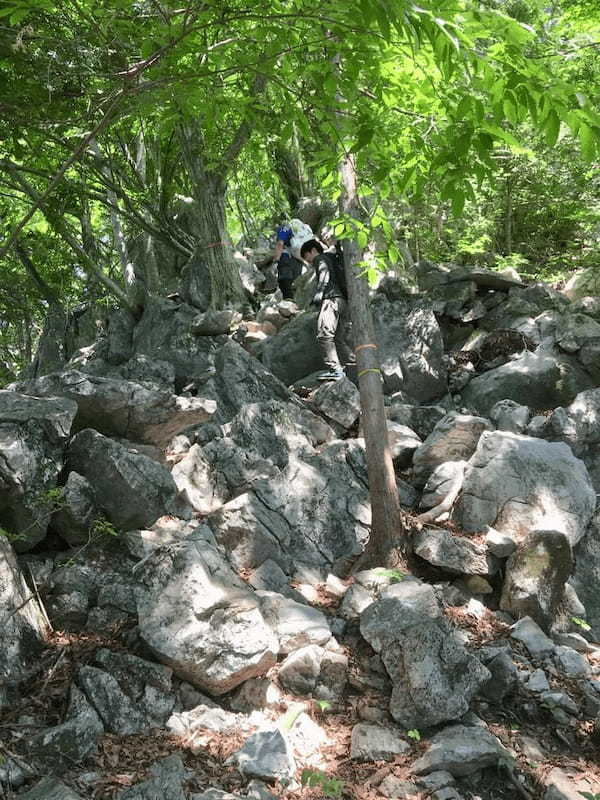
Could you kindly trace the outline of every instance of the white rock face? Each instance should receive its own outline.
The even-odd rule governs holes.
[[[186,541],[157,550],[144,562],[137,602],[141,636],[162,663],[169,665],[178,676],[213,694],[223,694],[249,678],[264,674],[275,662],[279,647],[277,636],[266,623],[260,610],[258,597],[236,576],[212,544],[200,536],[193,535]]]
[[[469,463],[460,496],[454,508],[453,519],[466,531],[481,531],[488,525],[520,542],[531,529],[552,530],[564,533],[572,547],[582,538],[592,517],[595,505],[595,493],[584,463],[575,457],[566,445],[505,432],[484,432]]]
[[[491,430],[492,426],[488,420],[482,417],[457,414],[456,412],[450,412],[438,423],[422,445],[414,452],[413,461],[415,476],[422,486],[438,466],[446,462],[454,462],[469,459],[475,451],[482,432]]]
[[[0,536],[0,624],[2,632],[2,645],[0,649],[0,683],[20,681],[27,674],[27,668],[32,666],[43,645],[43,635],[46,626],[37,601],[27,586],[15,558],[12,548],[4,536]]]

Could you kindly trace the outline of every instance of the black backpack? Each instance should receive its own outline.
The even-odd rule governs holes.
[[[344,266],[344,259],[341,247],[337,246],[335,252],[327,252],[325,253],[333,278],[335,282],[342,292],[343,296],[347,301],[348,297],[347,285]]]

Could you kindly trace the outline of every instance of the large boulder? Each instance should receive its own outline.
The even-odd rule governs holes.
[[[313,448],[334,438],[333,430],[321,419],[308,410],[276,400],[246,404],[232,421],[219,430],[223,437],[214,439],[204,446],[193,445],[188,452],[173,468],[172,474],[177,486],[195,510],[205,513],[211,513],[259,479],[274,477],[287,467],[292,453],[313,452]]]
[[[477,726],[453,725],[437,733],[430,741],[426,752],[413,765],[413,771],[417,774],[426,774],[442,770],[450,772],[455,777],[465,776],[490,766],[497,765],[500,760],[510,759],[510,754],[503,746],[498,738],[484,728]]]
[[[533,352],[525,351],[517,358],[495,369],[490,370],[472,379],[462,393],[463,404],[487,416],[498,401],[508,399],[521,403],[525,401],[530,408],[544,410],[568,403],[580,392],[591,387],[592,381],[575,360],[571,359],[567,356],[557,356],[545,351]]]
[[[298,315],[275,337],[271,337],[261,346],[260,353],[263,364],[286,385],[292,384],[318,370],[324,369],[324,365],[316,336],[316,328],[317,314],[312,312]]]
[[[30,549],[45,537],[53,506],[49,493],[56,487],[58,476],[63,466],[63,452],[77,409],[71,400],[54,398],[39,398],[2,390],[0,394],[0,523],[15,539],[15,548],[19,551]]]
[[[600,515],[596,514],[584,537],[580,542],[575,551],[575,568],[571,583],[585,608],[587,622],[591,626],[590,635],[592,641],[600,642],[600,592],[598,588],[600,584]]]
[[[236,343],[230,339],[215,354],[212,373],[203,385],[201,392],[203,397],[216,400],[218,409],[214,418],[220,422],[228,422],[247,404],[276,400],[292,403],[301,408],[302,404],[273,373]]]
[[[472,698],[490,677],[489,671],[465,649],[441,611],[431,586],[412,580],[403,582],[384,591],[379,601],[368,606],[361,616],[360,629],[363,636],[380,656],[393,683],[390,710],[392,717],[405,728],[425,728],[458,718],[467,712]]]
[[[584,464],[574,456],[566,445],[500,431],[483,433],[466,471],[461,494],[454,507],[453,518],[465,531],[481,531],[488,525],[518,541],[522,540],[531,529],[554,530],[564,533],[573,547],[583,535],[595,509],[595,493]]]
[[[595,488],[600,491],[600,457],[598,445],[600,441],[600,389],[592,389],[579,393],[570,405],[565,408],[556,408],[547,421],[542,432],[544,438],[565,442],[570,446],[575,455],[582,459],[586,465]]]
[[[259,599],[228,566],[211,541],[210,533],[201,528],[179,544],[156,549],[144,562],[139,571],[140,586],[137,600],[140,636],[159,660],[170,667],[179,677],[212,694],[223,694],[250,678],[263,674],[275,664],[279,646],[277,636],[265,622],[259,606]]]
[[[410,401],[422,405],[447,393],[447,384],[442,335],[431,306],[422,300],[398,300],[391,302],[383,293],[378,293],[373,300],[373,316],[378,353],[384,384],[384,391],[389,394],[399,391]]]
[[[418,485],[424,485],[429,477],[437,467],[447,462],[455,462],[469,459],[474,453],[482,432],[492,430],[492,424],[485,418],[450,412],[438,422],[432,432],[415,452],[413,456],[413,463],[414,477]]]
[[[275,477],[257,480],[249,491],[237,496],[209,517],[207,521],[219,543],[225,548],[237,569],[254,569],[267,558],[274,560],[288,573],[295,562],[328,567],[340,558],[359,554],[368,536],[371,518],[363,444],[360,440],[333,441],[316,453],[290,454],[289,465]]]
[[[22,680],[33,666],[43,647],[43,637],[46,627],[42,613],[35,596],[26,584],[18,565],[12,548],[4,536],[0,536],[0,628],[2,632],[2,646],[0,650],[0,684],[14,684]]]
[[[162,515],[177,512],[176,498],[178,490],[168,470],[146,456],[130,451],[124,446],[90,429],[86,429],[77,434],[70,443],[68,451],[68,466],[84,477],[93,486],[95,503],[108,520],[118,528],[124,530],[149,527]]]
[[[507,563],[500,607],[515,617],[529,616],[547,631],[554,620],[564,595],[565,583],[571,572],[573,564],[571,549],[568,539],[563,532],[537,530],[529,533],[519,544],[516,550],[510,557]]]
[[[429,563],[451,574],[482,575],[488,575],[494,572],[494,566],[489,557],[485,546],[443,529],[431,529],[426,527],[413,536],[413,546],[415,554]]]
[[[206,379],[207,375],[214,366],[214,360],[217,352],[227,340],[225,336],[214,337],[204,336],[198,337],[192,331],[192,325],[198,313],[196,309],[189,305],[164,298],[151,297],[147,299],[142,317],[134,329],[133,340],[134,352],[161,361],[171,364],[175,374],[175,388],[178,393],[191,382],[200,386]]]
[[[207,421],[216,412],[215,400],[174,396],[168,389],[121,379],[100,377],[72,370],[47,375],[31,383],[29,388],[35,395],[66,397],[77,403],[77,414],[73,426],[76,431],[90,427],[108,436],[122,437],[135,441],[146,442],[163,446],[176,434],[187,427]]]

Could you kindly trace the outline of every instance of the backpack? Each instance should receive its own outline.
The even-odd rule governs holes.
[[[308,225],[297,219],[292,219],[289,224],[293,234],[289,242],[289,246],[292,254],[295,258],[300,258],[300,247],[306,242],[316,237],[312,230]]]
[[[337,246],[335,252],[325,252],[324,255],[326,256],[333,278],[335,282],[342,292],[343,296],[347,301],[348,295],[346,278],[344,266],[344,259],[341,247]]]

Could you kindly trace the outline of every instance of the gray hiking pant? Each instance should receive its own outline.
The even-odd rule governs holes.
[[[317,321],[317,337],[326,367],[334,371],[342,371],[342,365],[355,364],[355,357],[352,346],[352,328],[347,301],[343,297],[339,296],[323,300],[321,306]]]

